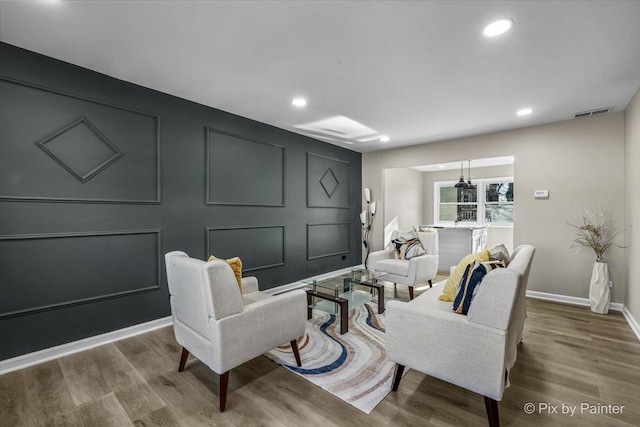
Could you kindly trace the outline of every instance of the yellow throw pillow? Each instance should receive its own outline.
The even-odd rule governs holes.
[[[474,253],[467,256],[460,261],[453,273],[448,279],[444,287],[442,295],[438,298],[442,301],[446,301],[453,302],[456,296],[458,287],[466,268],[468,264],[472,264],[472,269],[475,261],[481,262],[485,262],[489,261],[490,250],[486,250]]]
[[[242,295],[242,262],[239,257],[235,257],[223,260],[230,266],[236,278],[241,293]],[[210,256],[209,261],[214,261],[219,259],[214,256]]]

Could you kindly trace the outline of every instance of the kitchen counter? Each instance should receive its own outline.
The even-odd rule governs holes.
[[[476,252],[486,249],[487,235],[487,225],[474,225],[461,224],[457,225],[422,225],[419,227],[428,227],[438,229],[438,247],[439,262],[438,269],[448,273],[451,266],[456,266],[462,258],[470,254]]]

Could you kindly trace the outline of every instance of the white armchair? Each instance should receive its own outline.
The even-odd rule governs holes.
[[[498,405],[509,382],[509,371],[515,363],[517,354],[517,345],[520,341],[526,316],[526,289],[529,272],[535,249],[532,245],[520,245],[514,252],[512,260],[507,268],[499,268],[489,272],[480,284],[467,316],[454,313],[452,303],[438,300],[444,281],[438,284],[411,302],[391,301],[386,305],[386,350],[388,358],[397,364],[392,390],[397,391],[405,366],[483,395],[490,427],[499,427]]]
[[[407,260],[402,260],[396,259],[394,250],[390,249],[373,252],[369,255],[368,264],[373,271],[388,273],[381,279],[383,280],[408,286],[411,301],[414,297],[414,286],[427,282],[432,286],[432,280],[437,275],[438,267],[438,236],[437,232],[419,232],[418,235],[422,245],[426,251],[426,254]],[[391,237],[392,241],[401,233],[397,230],[393,230]]]
[[[230,370],[286,342],[290,341],[298,366],[302,366],[296,340],[305,333],[307,308],[305,291],[295,290],[274,297],[258,291],[258,280],[254,277],[242,278],[243,291],[241,295],[236,279],[230,267],[222,260],[207,262],[191,258],[184,252],[174,251],[165,255],[174,332],[178,343],[183,347],[178,372],[183,371],[190,352],[220,376],[219,402],[221,413],[225,409],[229,375]]]

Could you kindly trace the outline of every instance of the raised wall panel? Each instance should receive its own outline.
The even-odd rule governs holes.
[[[213,255],[219,258],[229,258],[237,256],[241,258],[243,265],[243,272],[247,272],[285,265],[285,253],[284,226],[262,226],[258,227],[206,227],[206,258]]]
[[[2,258],[0,265],[0,278],[3,294],[12,298],[0,298],[0,318],[13,317],[37,312],[159,289],[160,285],[160,230],[136,230],[128,231],[18,235],[0,236],[0,251]]]
[[[2,155],[0,159],[0,199],[15,201],[91,202],[96,203],[160,203],[160,118],[154,115],[18,81],[0,77],[0,138],[2,142]]]
[[[307,154],[307,207],[312,208],[332,208],[349,209],[349,162],[309,152]]]
[[[349,232],[349,222],[338,222],[333,223],[307,224],[307,259],[310,260],[338,255],[346,254],[350,252],[350,248],[349,243],[350,239]]]
[[[206,205],[270,206],[281,207],[285,206],[284,197],[284,170],[285,154],[284,147],[277,145],[253,140],[240,136],[218,130],[207,128],[206,133]]]

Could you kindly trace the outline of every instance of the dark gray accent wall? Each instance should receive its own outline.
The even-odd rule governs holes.
[[[163,253],[179,249],[196,258],[241,256],[246,275],[255,275],[264,289],[361,262],[359,211],[362,155],[274,127],[119,80],[6,44],[0,44],[0,360],[170,315]]]

